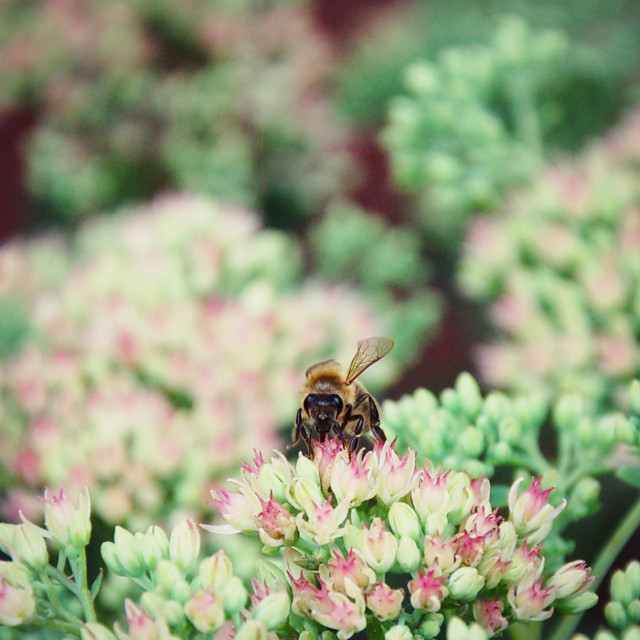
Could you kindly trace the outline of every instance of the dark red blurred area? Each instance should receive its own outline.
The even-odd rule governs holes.
[[[0,114],[0,242],[27,230],[33,221],[29,220],[26,203],[27,195],[24,182],[25,166],[22,150],[24,144],[35,123],[35,115],[25,110],[20,110]]]

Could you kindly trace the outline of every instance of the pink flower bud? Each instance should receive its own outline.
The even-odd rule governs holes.
[[[268,630],[276,629],[285,623],[290,613],[291,604],[288,593],[284,590],[279,592],[268,594],[257,603],[253,610],[253,618],[264,623]]]
[[[306,504],[306,510],[307,520],[304,519],[304,513],[299,513],[296,517],[296,523],[301,536],[307,540],[319,545],[324,545],[341,536],[345,530],[339,526],[344,522],[349,510],[348,503],[344,501],[337,504],[335,508],[331,506],[331,499],[330,497],[320,505],[314,502]]]
[[[27,623],[33,618],[36,610],[36,603],[32,586],[29,581],[28,572],[24,566],[6,561],[0,561],[0,624],[8,626],[14,626]]]
[[[412,606],[416,609],[424,610],[432,612],[436,612],[440,610],[441,602],[449,593],[448,589],[444,584],[446,579],[444,576],[436,577],[433,569],[430,569],[426,574],[421,571],[418,572],[418,577],[409,581],[408,586]]]
[[[275,501],[272,494],[268,501],[259,498],[262,505],[262,511],[256,515],[255,521],[259,534],[261,540],[265,545],[273,547],[281,546],[286,541],[292,541],[296,534],[297,530],[295,518],[286,507]]]
[[[335,590],[345,593],[347,592],[345,581],[349,580],[359,588],[363,590],[375,581],[375,573],[366,563],[358,551],[350,549],[346,558],[343,558],[339,551],[334,551],[333,557],[327,564],[320,567],[320,573],[323,580]]]
[[[63,487],[57,494],[46,488],[44,492],[44,514],[45,526],[56,543],[63,548],[67,545],[86,546],[91,531],[90,514],[90,500],[87,488],[80,494],[77,507],[70,501]]]
[[[524,478],[520,477],[512,486],[509,492],[508,501],[510,513],[509,519],[513,522],[517,532],[522,537],[527,536],[530,543],[537,543],[544,539],[550,530],[554,519],[566,506],[565,498],[555,509],[549,502],[548,498],[552,489],[541,490],[541,479],[532,479],[531,486],[518,496],[518,489]]]
[[[122,630],[119,624],[115,625],[114,629],[119,640],[160,640],[169,636],[169,630],[166,621],[162,618],[154,619],[141,607],[137,607],[131,600],[125,599],[125,617],[127,621],[129,630],[127,634]]]
[[[340,439],[336,435],[334,437],[323,442],[313,441],[313,462],[318,471],[320,483],[325,491],[329,488],[331,481],[333,467],[337,460],[346,453]]]
[[[558,599],[570,598],[586,591],[590,586],[594,579],[591,575],[591,570],[584,561],[578,560],[566,564],[555,572],[548,582],[548,586],[556,586],[558,590],[556,598]]]
[[[432,475],[427,470],[423,470],[419,475],[419,480],[417,485],[412,492],[412,500],[414,507],[424,523],[430,514],[435,513],[446,515],[451,510],[451,500],[447,488],[447,478],[450,472],[439,473]]]
[[[508,622],[503,615],[504,604],[498,597],[491,600],[482,599],[478,600],[473,603],[473,614],[475,619],[484,629],[489,637],[491,637],[507,628]]]
[[[555,600],[558,590],[556,586],[543,587],[543,577],[536,581],[534,576],[528,576],[521,581],[510,588],[507,594],[507,598],[514,614],[518,620],[531,621],[540,621],[548,619],[553,614],[553,608],[545,609]]]
[[[366,595],[367,606],[379,620],[387,620],[395,618],[400,614],[404,597],[404,593],[403,589],[393,589],[388,586],[383,581],[375,585]]]
[[[378,573],[383,573],[389,570],[394,563],[398,545],[398,541],[392,533],[385,530],[385,523],[378,517],[374,517],[369,528],[365,524],[357,537],[357,548],[366,562],[372,569]]]
[[[440,535],[432,536],[426,535],[424,541],[424,563],[426,567],[436,569],[436,574],[449,573],[459,566],[460,560],[457,556],[457,543],[455,538],[443,539]]]
[[[225,616],[224,609],[221,602],[208,590],[200,590],[193,594],[190,599],[186,602],[184,607],[185,613],[194,626],[202,633],[209,633],[217,630],[225,623]]]
[[[378,467],[376,492],[381,501],[387,505],[411,492],[419,477],[415,474],[415,452],[409,449],[405,455],[399,456],[392,447],[391,443],[386,441],[378,453]]]
[[[350,458],[346,453],[337,457],[333,465],[330,482],[331,490],[338,500],[347,500],[352,506],[356,506],[373,497],[376,492],[376,475],[375,470],[377,458],[369,452],[365,454],[364,450],[360,449],[357,453]]]
[[[223,489],[211,489],[211,495],[213,499],[212,503],[214,508],[218,509],[226,521],[238,531],[255,531],[254,518],[255,514],[260,512],[261,508],[259,499],[255,492],[247,486],[240,483],[236,483],[240,487],[240,491],[231,493]],[[207,526],[206,529],[216,532],[216,527]]]

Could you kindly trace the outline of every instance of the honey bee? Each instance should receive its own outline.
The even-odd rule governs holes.
[[[390,352],[394,345],[393,339],[384,337],[371,337],[358,342],[357,352],[353,358],[345,375],[343,368],[336,360],[328,360],[315,364],[308,368],[305,374],[306,382],[301,391],[302,405],[296,413],[294,437],[289,447],[296,445],[301,438],[306,442],[310,453],[313,454],[311,436],[314,428],[318,434],[319,441],[323,442],[332,430],[339,435],[351,454],[356,450],[360,436],[369,429],[378,441],[385,442],[386,438],[380,426],[380,411],[375,399],[369,394],[362,383],[356,379],[370,366]]]

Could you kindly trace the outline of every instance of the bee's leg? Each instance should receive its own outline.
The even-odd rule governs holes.
[[[287,449],[292,447],[296,445],[299,441],[303,433],[302,416],[302,410],[303,409],[299,408],[296,415],[294,433],[294,438],[292,442],[287,445]]]
[[[357,421],[353,436],[350,443],[349,450],[350,455],[354,453],[357,448],[359,441],[363,431],[364,425],[364,419],[362,415],[354,417]]]
[[[375,402],[371,396],[367,394],[366,398],[367,397],[369,401],[370,423],[371,430],[374,435],[378,441],[382,443],[386,442],[386,437],[380,425],[380,416]]]
[[[334,428],[336,432],[340,437],[344,446],[347,447],[348,438],[345,434],[345,428],[350,420],[352,419],[352,405],[348,403],[345,407],[344,417],[341,424],[337,424]]]

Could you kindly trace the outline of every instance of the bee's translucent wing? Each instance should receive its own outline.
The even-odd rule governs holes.
[[[394,345],[394,340],[386,337],[372,337],[358,341],[358,349],[356,354],[350,363],[346,378],[346,383],[349,384],[359,376],[370,366],[390,352]]]

